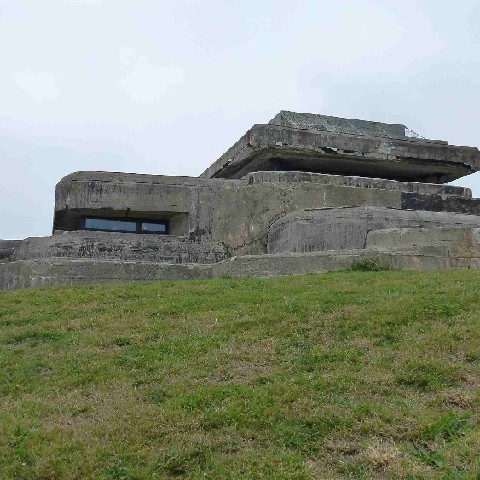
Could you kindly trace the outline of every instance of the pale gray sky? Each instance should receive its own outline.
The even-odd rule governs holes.
[[[451,144],[480,146],[479,114],[480,110],[480,2],[476,0],[334,0],[21,0],[0,0],[0,238],[50,235],[55,185],[63,175],[79,170],[102,170],[174,175],[198,175],[255,123],[265,123],[282,109],[404,124],[427,138],[448,140]],[[455,182],[472,188],[476,196],[480,196],[480,173]]]

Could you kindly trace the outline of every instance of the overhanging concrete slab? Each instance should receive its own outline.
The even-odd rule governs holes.
[[[437,183],[446,183],[480,170],[480,153],[476,147],[451,146],[446,142],[407,137],[397,138],[342,133],[294,128],[276,125],[259,124],[253,126],[243,137],[204,172],[199,176],[205,178],[241,178],[250,172],[263,171],[300,171],[368,177],[375,177],[392,180]]]

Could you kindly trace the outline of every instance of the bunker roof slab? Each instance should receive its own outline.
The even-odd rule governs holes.
[[[268,124],[254,125],[241,139],[199,176],[205,178],[241,178],[250,172],[263,171],[299,171],[330,174],[372,177],[402,181],[446,183],[480,170],[480,153],[476,147],[451,146],[445,141],[431,140],[409,136],[407,126],[338,118],[312,114],[300,114],[282,111]]]

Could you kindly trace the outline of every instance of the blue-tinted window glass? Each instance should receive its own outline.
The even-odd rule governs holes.
[[[85,228],[87,229],[102,230],[117,231],[136,232],[136,221],[113,220],[97,218],[85,218]]]
[[[141,226],[141,230],[142,232],[161,233],[166,233],[166,224],[164,223],[160,223],[142,222]]]

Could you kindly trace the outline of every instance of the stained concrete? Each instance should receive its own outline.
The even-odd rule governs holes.
[[[478,199],[472,199],[470,189],[433,184],[288,171],[284,172],[252,172],[242,179],[218,179],[158,176],[101,172],[77,172],[62,179],[57,186],[54,225],[55,235],[50,238],[0,242],[0,289],[21,285],[53,284],[57,275],[59,283],[93,283],[101,281],[125,279],[174,278],[197,278],[211,275],[211,269],[221,265],[244,265],[238,260],[222,263],[231,256],[254,256],[260,264],[271,265],[267,252],[306,251],[321,248],[335,249],[330,258],[320,257],[322,264],[308,271],[308,260],[301,257],[279,257],[283,270],[272,270],[271,274],[282,272],[320,271],[339,268],[350,262],[339,249],[356,249],[355,258],[370,254],[364,251],[366,235],[376,228],[428,225],[478,225],[478,219],[473,215],[428,214],[405,211],[406,205],[415,208],[418,204],[428,209],[461,209],[480,214]],[[82,217],[87,215],[126,218],[168,219],[173,235],[163,236],[79,231]],[[84,274],[77,277],[73,268],[69,274],[62,274],[71,260],[84,262]],[[300,226],[302,222],[310,223],[315,216],[318,221],[313,233]],[[119,266],[124,261],[146,264],[138,269],[130,265],[125,271]],[[192,267],[178,270],[173,267],[192,264],[206,267],[200,271]],[[329,215],[329,234],[318,219]],[[342,212],[336,223],[333,219],[334,212]],[[457,265],[451,259],[439,265]],[[97,261],[102,263],[99,271],[94,265]],[[295,228],[303,229],[304,233],[294,233]],[[245,259],[246,264],[257,261]]]
[[[187,237],[198,242],[211,241],[223,244],[231,254],[257,254],[266,253],[266,238],[269,225],[279,218],[298,209],[330,207],[349,205],[369,205],[401,208],[401,190],[373,188],[343,185],[333,181],[324,183],[299,181],[281,182],[259,182],[249,183],[248,179],[240,180],[205,179],[157,176],[138,176],[130,174],[110,174],[106,172],[81,172],[62,179],[56,187],[54,230],[68,230],[81,229],[81,218],[86,215],[111,217],[169,219],[171,234]]]
[[[76,230],[81,228],[81,218],[86,215],[103,216],[107,217],[167,219],[170,223],[170,231],[173,235],[184,236],[197,242],[215,242],[224,245],[231,255],[267,253],[267,236],[270,225],[290,213],[307,209],[350,206],[370,206],[403,209],[457,211],[480,215],[480,204],[478,199],[472,199],[470,190],[462,187],[410,182],[398,182],[382,179],[315,174],[304,172],[257,172],[249,174],[245,179],[234,180],[123,174],[103,172],[78,172],[62,179],[56,187],[54,230]]]
[[[413,270],[460,269],[480,269],[480,257],[465,256],[467,257],[411,253],[402,252],[394,253],[364,250],[340,250],[342,251],[265,255],[259,255],[237,257],[212,265],[213,276],[249,277],[247,276],[264,277],[299,274],[320,273],[351,268],[356,263],[360,263],[366,260],[371,260],[386,268]]]

